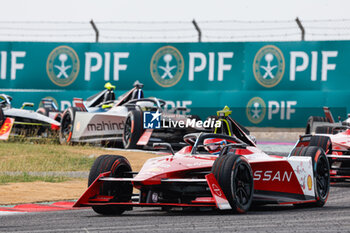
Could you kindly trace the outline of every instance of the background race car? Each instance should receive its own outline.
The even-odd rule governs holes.
[[[316,145],[321,146],[326,153],[330,164],[331,170],[330,172],[332,181],[343,181],[350,178],[350,117],[341,122],[335,122],[332,114],[328,107],[324,107],[325,117],[315,116],[310,116],[308,122],[306,132],[313,133],[313,136],[309,135],[301,137],[299,141],[300,145]]]
[[[165,108],[165,101],[154,97],[149,98],[145,98],[142,89],[143,85],[138,82],[134,82],[134,88],[121,96],[116,100],[112,91],[114,87],[105,90],[87,99],[87,101],[76,101],[75,107],[71,107],[65,110],[62,116],[60,134],[60,144],[82,142],[99,142],[105,145],[119,145],[128,149],[141,147],[153,142],[160,142],[164,141],[174,143],[179,143],[185,134],[198,131],[198,129],[191,127],[181,127],[172,125],[168,122],[185,121],[192,117],[185,114],[174,114],[177,110],[186,111],[185,107],[174,109],[170,112]],[[145,114],[157,114],[157,123],[164,122],[169,127],[152,127],[148,128],[143,126]],[[196,121],[199,117],[194,117]]]
[[[11,135],[34,136],[44,136],[42,137],[54,136],[60,128],[60,123],[51,118],[38,113],[31,110],[23,109],[26,107],[33,107],[35,104],[24,102],[21,109],[16,108],[12,108],[11,103],[12,97],[1,93],[0,98],[0,128],[2,122],[6,122],[6,118],[13,118],[14,120]]]
[[[120,214],[135,207],[161,207],[168,209],[175,207],[203,207],[224,210],[231,210],[238,213],[246,213],[252,204],[288,204],[316,206],[322,207],[326,202],[329,194],[330,181],[328,161],[323,150],[317,146],[295,147],[288,157],[268,155],[261,151],[239,126],[233,122],[231,136],[211,133],[196,133],[186,135],[184,139],[188,145],[175,154],[151,159],[147,161],[139,172],[133,172],[127,159],[121,156],[105,155],[98,157],[90,171],[88,189],[73,206],[80,207],[91,206],[96,213],[103,214]],[[158,143],[155,147],[164,147],[171,149],[170,144]],[[132,194],[134,188],[140,190],[139,194]]]
[[[329,108],[327,107],[323,107],[323,109],[325,116],[310,116],[308,119],[305,131],[306,134],[315,133],[334,133],[342,131],[350,126],[350,119],[349,117],[343,121],[340,121],[340,116],[338,117],[339,121],[337,123],[335,120]]]

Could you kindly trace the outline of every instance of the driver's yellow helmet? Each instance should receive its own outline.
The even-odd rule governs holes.
[[[104,87],[109,90],[115,90],[116,86],[113,85],[109,82],[107,82]]]

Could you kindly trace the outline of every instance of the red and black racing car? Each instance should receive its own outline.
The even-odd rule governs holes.
[[[231,136],[227,135],[211,133],[195,133],[186,135],[183,140],[188,144],[178,152],[171,155],[149,159],[139,172],[133,172],[130,164],[125,157],[112,155],[103,155],[97,158],[90,171],[87,191],[79,199],[73,207],[85,207],[90,206],[95,212],[105,215],[118,215],[135,207],[164,207],[168,209],[174,207],[210,207],[214,209],[225,210],[241,213],[248,211],[252,203],[261,204],[290,204],[322,207],[326,203],[329,193],[330,182],[329,165],[327,158],[323,149],[316,146],[295,147],[287,157],[267,154],[260,150],[251,139],[233,120]],[[171,145],[164,143],[160,143],[154,146],[162,146],[172,150]],[[139,190],[139,194],[132,194],[135,189]]]
[[[300,140],[299,145],[307,146],[312,145],[316,145],[322,147],[326,153],[327,158],[329,159],[331,180],[334,181],[346,181],[346,179],[350,179],[350,119],[349,117],[345,120],[341,122],[336,122],[328,106],[323,108],[325,115],[324,117],[318,116],[310,116],[307,124],[306,133],[309,133],[309,135],[302,136]]]

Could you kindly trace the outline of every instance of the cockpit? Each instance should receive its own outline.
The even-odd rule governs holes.
[[[246,147],[250,145],[236,137],[227,135],[210,133],[205,133],[201,132],[203,133],[198,133],[188,134],[184,136],[184,141],[188,144],[187,148],[184,148],[179,152],[184,154],[185,150],[189,152],[189,148],[191,148],[190,153],[194,155],[197,154],[219,155],[222,149],[226,146],[230,145],[234,145],[238,147]]]
[[[0,94],[0,107],[2,108],[11,107],[11,105],[12,97],[8,95],[4,94]]]

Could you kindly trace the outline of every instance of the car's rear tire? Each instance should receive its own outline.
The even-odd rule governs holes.
[[[62,115],[61,124],[59,132],[59,140],[60,144],[64,144],[63,145],[71,143],[70,141],[72,132],[74,126],[73,126],[75,114],[77,110],[73,107],[70,107],[66,109]]]
[[[312,136],[311,138],[308,146],[314,146],[322,148],[326,154],[328,154],[332,153],[332,144],[330,138],[327,136]]]
[[[254,184],[252,170],[250,165],[245,158],[239,155],[228,153],[217,158],[213,164],[212,171],[226,197],[229,202],[233,212],[238,213],[243,213],[247,212],[251,205],[253,200]]]
[[[312,158],[312,163],[314,178],[313,182],[315,190],[315,194],[316,202],[306,204],[306,206],[322,207],[326,202],[328,198],[329,194],[330,184],[330,168],[328,160],[322,148],[315,146],[310,146],[306,147],[297,147],[292,151],[291,155],[296,156],[304,156]]]
[[[331,122],[327,119],[329,118],[318,116],[311,116],[308,118],[307,125],[305,130],[305,134],[309,134],[313,133],[311,131],[313,127],[313,123],[316,122]]]
[[[142,112],[137,110],[133,110],[129,112],[127,117],[125,121],[123,133],[122,137],[123,145],[125,149],[132,149],[139,148],[139,146],[137,146],[137,143],[142,134],[143,129],[142,122]]]
[[[90,170],[88,181],[88,187],[92,184],[100,174],[111,171],[110,177],[128,178],[132,178],[132,173],[127,173],[132,171],[129,161],[125,157],[116,155],[102,155],[97,158],[92,166]],[[114,196],[112,202],[127,202],[131,200],[132,193],[133,189],[131,182],[105,182],[102,186],[100,190],[100,194],[103,195]],[[92,209],[97,213],[104,215],[119,215],[123,213],[128,207],[123,207],[111,205],[104,205],[102,206],[92,206]]]
[[[334,134],[334,127],[330,126],[319,126],[317,127],[316,128],[315,133],[318,134]]]

